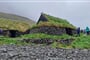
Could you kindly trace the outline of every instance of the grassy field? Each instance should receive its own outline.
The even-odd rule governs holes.
[[[38,38],[36,39],[40,38],[44,38],[57,39],[64,39],[68,38],[66,39],[71,38],[71,36],[64,34],[62,36],[56,35],[50,35],[42,33],[36,33],[34,34],[29,34],[23,35],[20,37],[25,38],[32,38],[30,39]]]
[[[22,38],[33,38],[31,39],[38,38],[44,38],[57,39],[66,39],[71,38],[76,39],[70,44],[72,45],[66,46],[68,45],[63,45],[59,43],[55,42],[52,44],[50,45],[55,48],[57,48],[55,47],[62,48],[82,48],[80,49],[86,48],[90,48],[90,35],[86,36],[88,35],[81,34],[81,35],[76,37],[74,36],[65,35],[65,34],[61,36],[54,35],[40,34],[26,34],[28,35],[23,35]]]
[[[23,42],[22,43],[20,39],[22,39],[20,37],[14,38],[7,37],[1,36],[0,37],[0,45],[6,45],[10,44],[21,45],[27,45],[27,43]]]
[[[89,49],[90,47],[90,36],[88,36],[90,35],[86,36],[83,34],[81,34],[81,36],[74,37],[74,36],[65,35],[65,34],[61,36],[57,35],[50,35],[38,33],[36,34],[31,34],[23,35],[20,37],[15,38],[3,37],[1,35],[0,40],[0,45],[6,44],[10,44],[23,45],[27,45],[28,44],[29,46],[30,43],[21,42],[21,39],[29,39],[27,38],[31,39],[42,38],[49,38],[54,40],[59,39],[63,39],[74,38],[75,40],[69,45],[64,45],[57,42],[55,42],[52,44],[50,45],[54,48],[57,48],[55,47],[62,48],[79,48],[83,49],[84,48]]]
[[[70,45],[74,48],[90,48],[90,35],[86,36],[82,34],[80,37],[75,37],[75,41]]]
[[[23,38],[32,38],[30,39],[39,38],[45,38],[56,39],[54,40],[59,39],[66,39],[71,38],[75,39],[72,43],[71,45],[67,46],[68,45],[63,45],[59,43],[55,42],[52,44],[52,48],[53,47],[57,48],[55,47],[62,48],[83,48],[81,49],[86,48],[90,48],[90,36],[88,34],[88,36],[84,34],[80,34],[82,35],[76,37],[74,36],[70,36],[65,34],[61,36],[54,35],[40,34],[29,34],[21,36]]]

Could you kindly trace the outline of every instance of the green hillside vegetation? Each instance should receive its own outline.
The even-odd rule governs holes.
[[[63,39],[71,38],[76,39],[71,43],[73,44],[68,45],[64,45],[57,42],[53,42],[55,43],[51,44],[51,47],[56,48],[70,48],[68,49],[74,48],[85,49],[89,49],[90,47],[90,36],[88,35],[89,36],[84,36],[84,34],[80,34],[82,35],[79,37],[75,37],[63,34],[62,36],[52,35],[50,35],[38,33],[36,34],[29,34],[23,35],[20,37],[12,38],[0,36],[0,45],[9,44],[23,45],[30,45],[33,43],[28,43],[20,41],[23,39],[27,39],[25,38],[29,39],[27,38],[31,39],[40,38],[50,38],[55,40],[56,39],[61,39],[65,38]],[[34,45],[36,45],[35,43]]]
[[[60,39],[58,40],[62,39],[66,39],[73,38],[75,40],[69,45],[64,45],[57,42],[55,42],[52,44],[50,45],[54,48],[57,48],[55,47],[62,48],[76,48],[85,49],[83,48],[89,49],[90,47],[90,36],[86,36],[83,34],[82,33],[80,37],[77,37],[71,36],[64,34],[61,36],[57,35],[59,36],[55,35],[50,35],[41,33],[37,33],[35,34],[30,34],[22,35],[21,38],[25,38],[29,39],[27,38],[32,39],[42,39],[47,38],[56,40]]]
[[[25,38],[29,39],[28,38],[32,39],[36,38],[34,39],[40,39],[38,38],[42,39],[47,38],[52,39],[56,39],[54,40],[59,39],[64,39],[68,38],[66,39],[71,38],[71,36],[64,34],[62,36],[56,35],[50,35],[42,33],[35,33],[33,34],[29,34],[23,35],[20,37]]]
[[[6,45],[10,44],[21,45],[27,45],[27,43],[23,42],[20,41],[21,38],[16,37],[18,38],[12,38],[8,37],[0,36],[0,45]]]
[[[40,23],[35,27],[44,26],[53,26],[60,27],[69,28],[76,29],[76,27],[69,23],[67,20],[59,18],[45,14],[43,12],[43,14],[47,19],[49,21],[45,22],[40,21]]]
[[[30,28],[29,24],[26,23],[22,21],[10,20],[11,19],[0,18],[0,29],[7,30],[17,30],[23,32]]]

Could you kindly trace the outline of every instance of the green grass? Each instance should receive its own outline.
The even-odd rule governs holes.
[[[62,39],[71,38],[71,36],[64,34],[60,36],[61,35],[50,35],[42,33],[37,33],[33,34],[30,34],[22,35],[21,38],[30,38],[31,39],[38,38],[36,39],[41,38],[43,39],[44,38],[57,39]]]
[[[76,37],[67,35],[65,34],[61,36],[57,35],[51,35],[39,33],[35,34],[29,34],[21,36],[23,38],[28,38],[32,39],[39,38],[49,38],[54,40],[61,39],[74,38],[75,40],[70,44],[72,45],[64,45],[57,42],[55,42],[52,44],[50,45],[55,48],[57,47],[60,48],[82,48],[80,49],[86,48],[90,48],[90,36],[89,35],[87,36],[83,35],[85,34],[81,34],[81,36]]]
[[[42,33],[33,33],[35,34],[30,34],[22,35],[21,38],[24,38],[29,39],[27,38],[32,39],[41,39],[48,38],[54,40],[59,40],[64,39],[75,38],[73,37],[65,34],[61,35],[50,35]],[[57,42],[54,42],[54,43],[50,45],[54,48],[58,47],[59,48],[69,48],[67,47],[71,48],[71,47],[64,45],[61,44]]]
[[[10,44],[23,45],[29,45],[33,43],[28,43],[22,42],[19,40],[27,38],[28,40],[28,38],[31,39],[39,39],[44,38],[42,39],[47,38],[49,38],[54,40],[61,39],[74,38],[75,40],[69,45],[64,45],[58,42],[55,42],[50,45],[54,48],[58,47],[56,48],[71,48],[69,49],[74,48],[86,49],[90,49],[90,35],[86,36],[88,35],[85,36],[84,34],[80,34],[82,35],[77,37],[67,35],[65,34],[61,36],[57,35],[51,35],[39,33],[35,34],[30,34],[22,35],[21,37],[13,38],[6,37],[0,36],[0,45],[6,44]]]
[[[86,49],[90,49],[90,36],[88,35],[89,36],[84,36],[84,34],[83,34],[79,37],[80,36],[76,37],[71,37],[75,39],[71,44],[72,45],[63,45],[57,42],[54,42],[51,46],[55,48],[57,47],[60,48],[71,48],[69,49],[73,48]]]
[[[46,38],[49,38],[54,40],[59,39],[64,39],[66,36],[66,38],[70,38],[72,36],[66,35],[65,34],[61,36],[55,35],[51,35],[40,33],[36,33],[38,34],[29,34],[23,35],[20,37],[12,38],[8,37],[0,36],[0,45],[6,44],[10,44],[23,45],[29,45],[33,43],[27,43],[20,41],[23,39],[29,39],[27,38],[31,39],[35,39],[38,38],[36,39],[41,38],[39,39],[44,38],[42,39]]]
[[[81,49],[86,48],[90,48],[90,35],[86,36],[82,35],[80,37],[76,37],[75,41],[70,45],[74,48],[83,48]]]
[[[27,45],[27,43],[23,42],[21,42],[19,37],[17,38],[12,38],[8,37],[0,36],[0,45],[6,45],[10,44],[21,45]]]

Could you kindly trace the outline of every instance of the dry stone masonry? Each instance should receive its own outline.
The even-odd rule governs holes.
[[[61,35],[66,33],[65,29],[63,28],[51,27],[43,26],[45,27],[40,27],[31,29],[30,32],[31,33],[44,33],[54,35]]]
[[[22,42],[30,43],[39,44],[44,44],[49,45],[55,42],[57,42],[61,44],[68,45],[69,45],[75,40],[71,38],[67,39],[61,39],[57,40],[46,38],[43,39],[23,39]]]
[[[66,49],[56,48],[52,48],[49,46],[45,46],[45,47],[40,45],[34,46],[35,45],[30,46],[32,45],[28,46],[23,46],[9,45],[2,45],[4,46],[0,46],[0,60],[90,60],[90,49]]]
[[[73,30],[68,28],[64,28],[52,26],[53,27],[45,26],[40,26],[42,27],[38,27],[31,29],[30,30],[31,35],[33,33],[43,33],[53,35],[61,35],[66,34],[71,35],[76,34],[76,30]]]

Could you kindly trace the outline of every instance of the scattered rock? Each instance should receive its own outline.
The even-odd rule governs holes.
[[[56,41],[59,42],[62,44],[66,45],[70,45],[74,40],[75,39],[64,39]]]
[[[41,46],[19,46],[11,45],[13,46],[9,45],[5,45],[7,46],[0,46],[0,60],[90,60],[90,49],[65,49],[57,48],[59,49],[52,48],[48,46],[45,47]],[[9,49],[10,47],[10,51]]]

